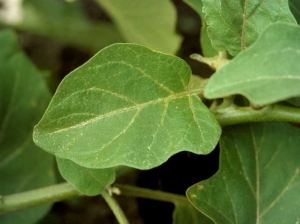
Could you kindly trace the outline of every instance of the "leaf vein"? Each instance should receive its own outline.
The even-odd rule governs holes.
[[[212,205],[207,203],[208,202],[202,201],[200,202],[204,203],[211,208],[221,215],[223,217],[230,223],[235,224],[226,216],[224,215],[226,214],[224,214],[219,210]],[[209,218],[214,219],[212,217]],[[200,211],[202,212],[201,209]],[[203,213],[205,214],[204,211]]]
[[[165,104],[163,112],[161,116],[161,118],[154,134],[152,138],[152,140],[149,146],[148,145],[148,150],[151,150],[151,148],[157,135],[160,128],[161,128],[162,124],[164,121],[168,107],[168,103],[170,102],[166,101]]]
[[[246,175],[246,171],[244,165],[242,161],[242,157],[240,153],[240,148],[234,138],[234,134],[231,129],[232,134],[234,141],[235,148],[237,149],[236,151],[239,159],[241,163],[242,168],[244,175],[244,177],[250,188],[251,192],[252,192],[255,199],[256,199],[255,195],[255,191],[253,186],[252,185],[250,180],[247,174]]]
[[[191,110],[193,117],[193,119],[195,123],[196,124],[199,131],[201,135],[201,139],[204,140],[204,138],[202,130],[197,120],[194,107],[193,106],[192,100],[190,95],[189,97],[188,95],[189,105],[189,106]]]
[[[97,68],[110,64],[122,64],[127,66],[131,68],[132,69],[136,69],[145,77],[153,82],[158,86],[166,91],[170,94],[174,94],[174,92],[167,87],[161,83],[154,79],[153,78],[152,76],[148,74],[142,69],[138,67],[128,63],[124,61],[109,61],[104,64],[95,66],[94,67],[90,67],[89,69],[93,69]]]
[[[27,146],[31,143],[32,137],[32,133],[30,133],[28,137],[25,140],[19,147],[15,149],[15,151],[11,153],[5,158],[0,162],[0,168],[1,168],[7,164],[8,163],[15,159],[16,157],[23,153]]]
[[[19,78],[20,79],[19,75],[16,75],[14,81],[12,90],[11,95],[9,102],[9,104],[3,119],[0,130],[0,143],[2,142],[5,131],[5,130],[8,126],[10,117],[12,113],[14,101],[15,96],[18,90],[19,82],[20,82]]]
[[[183,98],[198,93],[185,92],[184,93],[172,95],[168,97],[164,98],[155,99],[155,100],[140,104],[135,105],[130,107],[123,108],[116,110],[110,112],[105,114],[99,115],[98,116],[80,123],[64,128],[48,133],[50,135],[66,131],[74,128],[81,127],[95,121],[102,119],[118,114],[130,111],[131,110],[137,109],[141,109],[149,105],[153,105],[165,101],[165,102],[170,101],[176,99]]]
[[[256,214],[257,218],[256,219],[256,223],[259,224],[260,222],[259,215],[260,217],[260,177],[259,162],[258,153],[258,149],[256,141],[254,134],[254,131],[252,125],[249,125],[253,146],[255,158],[255,162],[256,178]]]
[[[237,214],[234,207],[234,203],[230,193],[228,191],[228,187],[227,183],[223,177],[223,181],[225,182],[225,187],[226,193],[228,196],[231,203],[232,209],[234,215],[235,221],[235,223],[238,223],[237,218]]]
[[[131,126],[134,122],[137,117],[140,113],[142,109],[141,107],[135,114],[126,127],[117,135],[113,138],[107,143],[101,147],[100,151],[101,151],[106,148],[106,147],[112,143],[118,138],[122,135],[125,134],[125,133]]]
[[[276,205],[276,204],[281,198],[289,189],[292,183],[293,183],[297,176],[300,170],[300,167],[298,167],[295,171],[293,175],[281,192],[274,201],[270,203],[269,207],[264,210],[260,215],[260,218],[262,218],[270,209]]]
[[[283,79],[296,80],[296,81],[300,80],[300,77],[288,76],[284,76],[280,77],[259,77],[246,79],[238,81],[231,82],[229,85],[223,85],[219,87],[221,88],[216,88],[211,91],[211,92],[215,92],[226,88],[230,88],[234,89],[233,87],[239,84],[243,84],[256,81],[267,80],[285,80]]]

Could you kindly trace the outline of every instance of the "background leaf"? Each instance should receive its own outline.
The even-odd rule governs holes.
[[[123,35],[127,42],[140,44],[147,47],[166,53],[175,54],[180,46],[181,40],[180,36],[175,33],[176,23],[176,11],[174,6],[170,0],[132,0],[128,1],[118,0],[96,0],[109,14]]]
[[[195,208],[191,205],[187,205],[175,204],[175,209],[173,213],[173,224],[213,224],[213,222],[207,217],[201,213]]]
[[[262,105],[269,104],[292,97],[300,96],[300,62],[299,64],[300,57],[299,53],[300,47],[300,28],[297,26],[282,24],[274,24],[267,28],[255,44],[240,54],[226,65],[215,73],[209,81],[205,91],[205,96],[210,99],[215,98],[219,98],[235,94],[240,94],[248,98],[253,104]]]
[[[0,18],[0,23],[24,31],[52,38],[66,44],[77,47],[83,50],[87,50],[93,53],[97,52],[104,47],[117,42],[125,42],[117,29],[113,24],[105,22],[94,22],[88,19],[80,8],[80,3],[77,1],[71,3],[66,1],[41,0],[24,0],[21,6],[20,13],[18,15],[21,19],[18,23],[13,23]]]
[[[230,0],[202,0],[204,6],[202,11],[206,14],[205,18],[208,26],[208,34],[212,42],[212,45],[219,51],[227,50],[232,56],[236,56],[240,51],[244,50],[255,42],[261,32],[265,30],[270,24],[281,21],[294,24],[296,23],[295,19],[291,13],[288,4],[288,0],[273,1],[255,0],[250,1],[248,0],[238,0],[234,1]]]
[[[115,178],[115,173],[113,168],[105,169],[91,169],[80,166],[69,160],[57,158],[57,162],[60,173],[63,177],[66,180],[74,186],[78,190],[84,194],[89,196],[100,195],[105,188],[114,182]]]
[[[299,148],[300,142],[300,129],[294,127],[289,124],[272,122],[273,123],[263,123],[248,125],[235,126],[224,129],[220,143],[221,150],[220,169],[217,174],[208,180],[199,183],[191,187],[187,192],[189,200],[201,211],[207,215],[218,224],[234,223],[236,224],[251,223],[297,223],[300,219],[299,207],[300,201],[299,191],[300,183],[300,164],[299,160],[300,152]]]
[[[289,5],[290,9],[298,23],[299,25],[300,21],[300,2],[297,0],[289,0]]]
[[[7,195],[50,185],[55,183],[54,172],[54,165],[53,156],[37,148],[32,141],[32,133],[34,124],[40,119],[50,98],[50,94],[44,81],[41,76],[40,72],[36,70],[29,60],[19,51],[17,39],[13,33],[8,31],[4,31],[0,33],[0,178],[1,182],[0,187],[0,195]],[[16,212],[7,214],[0,216],[0,223],[16,224],[23,223],[25,224],[34,223],[43,217],[50,209],[51,204],[45,205]]]
[[[203,94],[205,88],[208,81],[208,79],[201,78],[201,77],[196,75],[192,75],[190,79],[189,86],[188,84],[188,89],[191,91],[199,91],[199,94]]]
[[[208,57],[212,57],[217,55],[218,54],[217,50],[213,47],[210,39],[207,32],[207,26],[205,20],[205,15],[202,10],[203,6],[202,0],[184,0],[184,2],[185,2],[193,8],[199,15],[201,19],[202,23],[201,30],[200,34],[201,34],[200,38],[200,42],[203,56]]]
[[[34,139],[35,143],[58,157],[69,159],[82,166],[92,168],[104,168],[125,165],[141,169],[149,169],[161,164],[174,154],[183,150],[201,154],[207,154],[213,150],[218,141],[220,133],[220,127],[214,117],[197,96],[198,92],[188,92],[188,85],[191,75],[190,67],[178,57],[162,54],[141,46],[132,44],[115,44],[101,51],[84,65],[71,73],[63,80],[51,102],[44,116],[34,130]]]
[[[300,107],[300,97],[293,97],[295,98],[291,98],[286,101],[296,107]]]

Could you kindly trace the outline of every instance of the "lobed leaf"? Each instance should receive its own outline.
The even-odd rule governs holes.
[[[149,169],[161,164],[174,154],[184,150],[200,154],[207,154],[213,150],[218,141],[220,133],[220,127],[214,117],[197,96],[198,92],[188,91],[188,85],[191,75],[190,67],[182,60],[174,56],[162,54],[141,46],[132,44],[115,44],[104,49],[81,67],[71,73],[63,80],[42,119],[34,129],[34,140],[37,145],[60,158],[68,159],[82,166],[90,168],[105,168],[123,165],[143,169]]]
[[[0,34],[0,178],[1,182],[0,187],[0,195],[8,195],[47,186],[55,183],[54,170],[54,163],[53,156],[43,151],[38,149],[32,140],[32,133],[34,124],[40,119],[50,99],[50,94],[40,72],[37,70],[20,50],[16,36],[11,31],[2,31]],[[45,215],[49,210],[52,204],[48,204],[0,216],[0,223],[5,224],[17,224],[21,223],[28,224],[35,223]]]
[[[216,175],[208,180],[198,183],[188,189],[187,194],[190,201],[202,212],[208,216],[217,224],[225,224],[229,223],[233,224],[256,223],[266,224],[273,223],[297,223],[300,219],[299,207],[300,201],[299,193],[300,181],[300,165],[299,160],[300,152],[299,148],[300,142],[300,129],[294,127],[289,124],[283,123],[269,122],[271,123],[260,123],[248,125],[234,126],[224,129],[220,142],[221,151],[220,162],[220,168]]]
[[[227,50],[232,56],[236,56],[239,52],[244,50],[255,42],[261,32],[265,30],[270,25],[276,22],[287,22],[292,24],[296,23],[295,19],[291,13],[288,4],[288,0],[267,1],[261,0],[238,0],[234,1],[230,0],[202,0],[203,4],[203,11],[206,15],[205,17],[208,28],[208,34],[215,49],[219,51],[223,51]]]
[[[115,173],[113,168],[103,169],[91,169],[80,166],[69,160],[57,158],[57,162],[59,171],[63,178],[73,185],[76,189],[84,194],[89,196],[93,196],[101,194],[105,188],[111,184],[115,181]]]
[[[212,76],[207,85],[204,94],[209,99],[225,97],[236,94],[240,94],[248,98],[253,104],[260,105],[264,105],[269,104],[289,98],[293,97],[300,96],[300,62],[300,44],[299,40],[300,36],[300,29],[298,26],[283,24],[274,24],[267,28],[262,34],[255,44],[240,54],[219,70]]]
[[[139,44],[166,53],[175,54],[178,49],[180,48],[181,38],[176,32],[176,9],[170,0],[132,0],[128,1],[118,0],[96,0],[110,15],[127,42]]]

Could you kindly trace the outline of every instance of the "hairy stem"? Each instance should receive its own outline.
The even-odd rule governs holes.
[[[300,108],[296,108],[282,105],[278,104],[273,104],[275,105],[270,105],[258,110],[250,107],[240,107],[233,105],[228,107],[216,109],[212,111],[219,123],[222,127],[230,125],[245,123],[257,122],[270,121],[284,121],[289,122],[300,123]]]
[[[81,193],[76,190],[73,186],[68,183],[62,183],[64,184],[59,184],[33,190],[14,194],[5,196],[0,196],[0,214],[19,210],[48,203],[51,203],[64,200],[70,198],[81,195]]]
[[[114,214],[116,218],[120,224],[129,224],[129,223],[124,213],[115,199],[111,196],[105,191],[102,194],[102,196],[109,206]]]

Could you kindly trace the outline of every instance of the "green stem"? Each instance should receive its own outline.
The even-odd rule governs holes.
[[[240,107],[233,105],[229,107],[224,108],[216,109],[212,111],[219,123],[222,127],[230,125],[245,123],[257,122],[270,121],[284,121],[289,122],[300,123],[300,108],[296,108],[282,105],[278,104],[273,104],[275,105],[270,105],[258,110],[256,110],[250,107]]]
[[[0,214],[11,212],[36,206],[48,203],[51,203],[61,201],[77,196],[82,196],[82,194],[74,188],[71,184],[67,183],[59,184],[43,188],[33,190],[0,197]],[[157,200],[174,203],[187,204],[189,203],[185,196],[154,190],[147,189],[138,187],[125,185],[116,184],[113,186],[117,187],[121,191],[121,195],[127,196],[138,197]],[[103,196],[107,202],[106,196]]]
[[[219,58],[228,59],[228,55],[227,51],[220,51],[218,54]]]
[[[62,183],[64,184],[59,184],[47,187],[37,189],[33,190],[0,197],[0,214],[19,210],[48,203],[60,201],[73,197],[81,195],[81,193],[76,190],[73,186],[68,183]]]
[[[116,200],[105,191],[102,194],[102,196],[109,206],[117,219],[120,224],[129,224],[129,223],[126,217]]]
[[[152,190],[133,186],[117,184],[114,184],[114,187],[118,188],[121,192],[120,195],[128,196],[133,197],[138,197],[143,198],[156,200],[168,202],[173,203],[186,204],[190,204],[185,196],[178,195],[157,190]]]

